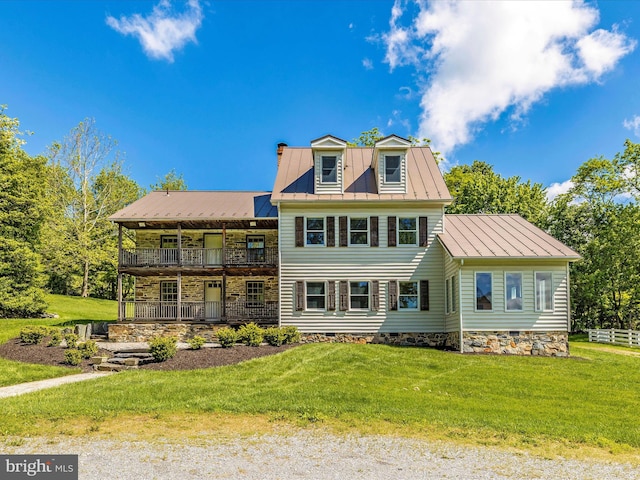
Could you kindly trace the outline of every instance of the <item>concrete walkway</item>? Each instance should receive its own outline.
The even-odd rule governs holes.
[[[54,378],[26,383],[4,387],[0,387],[0,398],[4,398],[16,396],[48,388],[54,387],[65,384],[88,380],[105,376],[111,374],[111,372],[99,372],[94,373],[84,373]]]

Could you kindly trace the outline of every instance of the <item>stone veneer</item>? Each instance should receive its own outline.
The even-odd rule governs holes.
[[[278,247],[278,233],[277,229],[256,229],[236,230],[228,229],[226,232],[226,245],[230,248],[246,248],[246,235],[263,235],[265,238],[265,247]],[[137,248],[160,248],[162,235],[177,235],[177,230],[147,230],[141,229],[136,231],[136,244]],[[204,244],[204,234],[211,233],[222,233],[222,230],[185,230],[181,231],[182,244],[182,248],[203,248]]]
[[[475,331],[464,331],[463,336],[463,353],[481,353],[550,356],[564,357],[569,356],[568,333],[563,331],[540,332],[528,331],[495,331],[491,332]]]
[[[159,323],[110,323],[108,329],[108,340],[111,342],[144,342],[156,336],[171,336],[176,338],[180,341],[185,341],[198,335],[203,337],[209,342],[215,341],[216,332],[225,325],[205,323],[200,324],[182,323]]]
[[[378,333],[374,334],[342,333],[331,334],[321,333],[301,333],[301,343],[353,343],[364,344],[368,343],[377,344],[383,344],[407,346],[415,346],[441,348],[446,348],[447,342],[448,334],[444,333]]]

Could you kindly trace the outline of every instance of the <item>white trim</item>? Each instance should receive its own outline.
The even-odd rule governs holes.
[[[421,297],[420,293],[420,280],[398,280],[398,289],[397,293],[398,311],[413,312],[420,311],[420,306],[421,308],[420,301]],[[404,295],[401,293],[401,289],[400,285],[403,283],[412,283],[416,284],[417,291],[416,298],[416,308],[404,308],[401,306],[400,297]],[[405,297],[414,296],[412,295],[404,294]]]
[[[315,312],[327,312],[328,290],[328,281],[310,281],[304,280],[305,287],[304,304],[304,311]],[[308,308],[309,286],[308,288],[309,283],[322,284],[324,287],[324,308]],[[312,296],[318,297],[321,295],[313,295]]]
[[[347,243],[348,247],[366,247],[370,246],[370,217],[366,215],[364,216],[347,216],[347,231],[348,239],[347,237],[348,242]],[[356,230],[356,232],[361,232],[366,231],[367,241],[363,244],[356,243],[356,244],[351,243],[351,219],[366,219],[366,230]],[[379,230],[379,224],[378,227]]]
[[[540,313],[555,313],[555,294],[553,272],[554,271],[536,270],[534,272],[534,311]],[[544,309],[538,308],[538,290],[537,275],[540,274],[549,274],[551,283],[551,309]],[[567,297],[571,296],[567,289]]]
[[[321,247],[325,247],[327,242],[327,231],[326,216],[305,216],[304,219],[303,232],[304,230],[304,247],[307,248]],[[322,219],[323,223],[323,242],[320,244],[312,244],[308,243],[308,239],[307,232],[308,234],[307,225],[307,219]],[[319,230],[312,230],[312,232],[319,232]]]
[[[371,281],[365,280],[348,280],[348,311],[361,312],[366,312],[371,311]],[[351,305],[352,294],[351,289],[351,283],[366,283],[367,285],[368,308],[364,309],[365,308],[352,308]],[[364,295],[355,295],[359,297],[364,297]]]
[[[524,273],[521,271],[513,271],[505,270],[503,273],[504,289],[504,311],[511,313],[524,313]],[[521,305],[519,309],[508,309],[507,288],[507,275],[520,274],[520,293]]]
[[[493,273],[494,272],[478,270],[480,271],[474,271],[474,291],[473,295],[474,301],[474,311],[483,313],[484,312],[493,312],[495,303],[494,296]],[[477,274],[486,274],[490,275],[491,283],[491,309],[484,310],[477,308],[478,301],[477,294]]]
[[[397,215],[396,220],[396,247],[417,247],[419,244],[419,217],[407,216],[402,217]],[[400,231],[401,233],[400,224],[402,218],[409,219],[413,219],[415,222],[415,228],[413,231],[415,234],[415,243],[411,244],[400,244]],[[411,232],[411,230],[401,230],[404,232]]]
[[[463,310],[462,305],[460,305],[459,312],[459,345],[460,353],[464,353],[463,340]],[[458,288],[459,292],[458,293],[459,302],[462,302],[462,266],[464,262],[463,260],[458,270]]]
[[[340,162],[339,156],[337,153],[331,154],[326,154],[319,152],[319,180],[321,185],[338,185],[338,170]],[[323,161],[325,157],[328,158],[335,158],[334,171],[335,181],[323,181],[323,172],[324,168]]]

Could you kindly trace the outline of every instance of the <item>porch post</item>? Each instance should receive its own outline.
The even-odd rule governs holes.
[[[182,290],[181,279],[182,277],[181,272],[178,272],[177,277],[177,311],[176,322],[180,322],[182,317],[181,312],[181,302]]]
[[[181,223],[178,222],[177,227],[177,233],[178,261],[178,265],[182,267],[182,238]]]
[[[222,279],[222,319],[226,321],[226,272],[223,272]]]
[[[120,222],[118,225],[118,266],[117,289],[118,311],[117,321],[120,322],[123,320],[122,289],[122,274],[120,271],[122,260],[122,225]]]
[[[222,241],[222,267],[226,267],[227,264],[226,259],[226,223],[222,223],[222,236],[223,234]]]

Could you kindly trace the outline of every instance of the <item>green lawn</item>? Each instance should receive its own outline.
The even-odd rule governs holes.
[[[49,305],[47,312],[58,314],[60,318],[56,319],[0,319],[0,344],[18,336],[20,331],[25,325],[69,326],[78,323],[86,323],[92,321],[99,321],[114,320],[117,316],[117,302],[90,298],[70,297],[59,295],[48,295],[46,300]],[[61,376],[79,372],[79,369],[70,369],[62,367],[54,367],[14,362],[0,358],[0,387],[26,382]]]

